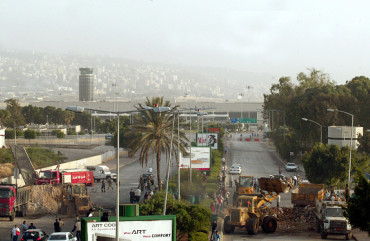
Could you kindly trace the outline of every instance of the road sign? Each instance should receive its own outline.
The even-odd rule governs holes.
[[[257,119],[255,118],[239,118],[239,123],[257,123]]]

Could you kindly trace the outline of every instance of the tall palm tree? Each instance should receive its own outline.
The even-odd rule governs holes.
[[[177,137],[179,132],[180,151],[186,154],[185,146],[188,141],[183,131],[177,129],[177,119],[173,113],[167,112],[158,113],[153,111],[147,111],[139,113],[135,118],[135,123],[131,130],[141,134],[136,136],[129,144],[130,152],[135,153],[140,149],[140,162],[142,166],[146,165],[147,166],[149,154],[151,153],[156,156],[157,179],[159,185],[161,182],[161,174],[160,170],[162,154],[166,154],[166,158],[169,155],[171,142],[171,132],[173,132],[173,140],[172,144],[173,155],[177,155]],[[138,104],[137,109],[141,109],[143,105],[153,107],[159,106],[172,107],[169,101],[164,102],[163,97],[152,97],[152,99],[146,98],[145,104]],[[172,131],[172,121],[176,122],[174,129]],[[158,188],[162,188],[160,184]]]

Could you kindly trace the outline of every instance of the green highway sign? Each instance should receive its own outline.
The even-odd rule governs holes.
[[[257,123],[257,119],[255,118],[239,118],[239,123]]]

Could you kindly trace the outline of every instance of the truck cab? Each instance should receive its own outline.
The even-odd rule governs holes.
[[[57,170],[40,170],[38,176],[35,181],[36,185],[41,185],[54,184],[61,183],[61,175],[59,171]]]
[[[12,221],[13,221],[15,216],[15,212],[14,207],[16,203],[16,186],[11,184],[0,184],[0,217],[9,217],[11,222]]]
[[[351,239],[352,235],[352,228],[347,219],[343,215],[343,207],[345,206],[345,202],[333,201],[322,201],[321,205],[317,204],[318,208],[321,206],[320,210],[321,220],[320,225],[320,233],[322,239],[326,239],[328,235],[345,235],[346,239]]]

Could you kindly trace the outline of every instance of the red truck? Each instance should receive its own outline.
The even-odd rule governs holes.
[[[94,184],[94,178],[93,173],[92,171],[80,170],[40,170],[38,177],[35,180],[35,184],[38,185],[54,184],[63,183],[63,184],[68,183],[83,183],[87,185],[88,186],[93,186]]]
[[[12,222],[16,216],[27,216],[27,203],[30,202],[30,190],[31,190],[29,186],[17,188],[15,184],[0,184],[0,217],[9,217]]]

